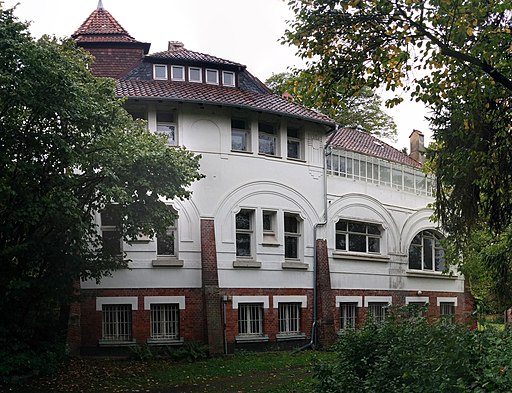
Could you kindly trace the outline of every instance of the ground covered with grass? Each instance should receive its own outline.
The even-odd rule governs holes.
[[[288,352],[256,353],[236,354],[189,363],[174,362],[166,359],[154,359],[147,361],[141,361],[122,359],[103,359],[92,358],[70,359],[61,371],[51,376],[42,377],[14,385],[2,387],[8,392],[32,392],[36,393],[49,392],[81,392],[85,393],[116,392],[184,393],[203,392],[213,393],[270,392],[280,393],[311,392],[315,384],[313,377],[315,366],[334,358],[334,354],[329,352],[306,351],[293,354]]]

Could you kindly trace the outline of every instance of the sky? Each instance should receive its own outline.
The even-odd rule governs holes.
[[[280,40],[287,26],[287,22],[293,19],[293,13],[288,9],[287,0],[107,0],[102,0],[103,6],[136,40],[151,43],[150,53],[167,50],[167,41],[182,41],[187,49],[211,55],[246,65],[249,71],[263,82],[273,74],[287,71],[289,67],[304,67],[304,62],[295,55],[296,48],[281,44]],[[10,8],[18,4],[14,14],[21,20],[30,22],[30,33],[37,38],[44,34],[54,35],[58,37],[69,37],[87,18],[98,7],[98,0],[3,0],[3,8]],[[385,141],[399,149],[410,146],[408,138],[414,128],[424,132],[426,145],[431,137],[425,117],[427,113],[426,109],[420,104],[413,102],[404,96],[404,103],[392,109],[385,109],[393,118],[398,128],[397,142]],[[386,96],[386,92],[379,92],[382,96]]]

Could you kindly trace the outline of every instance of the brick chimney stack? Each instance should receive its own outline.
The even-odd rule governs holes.
[[[409,157],[423,164],[424,163],[425,155],[424,136],[422,132],[418,130],[413,130],[409,137],[410,141],[410,152]]]

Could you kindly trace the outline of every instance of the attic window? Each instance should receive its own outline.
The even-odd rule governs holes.
[[[189,67],[188,72],[189,70],[189,81],[192,82],[202,82],[202,72],[201,68],[193,67]]]
[[[168,79],[167,72],[167,66],[165,65],[158,64],[154,64],[153,68],[154,78],[156,80],[166,80]]]
[[[229,86],[234,87],[235,85],[235,76],[234,72],[227,71],[223,71],[222,74],[222,82],[224,86]]]
[[[206,83],[211,84],[219,84],[219,75],[217,70],[210,69],[206,69]]]
[[[171,66],[171,79],[175,81],[185,81],[185,71],[183,66],[178,66],[175,65]]]

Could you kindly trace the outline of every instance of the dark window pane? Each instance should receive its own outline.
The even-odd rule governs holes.
[[[346,252],[346,235],[344,234],[336,234],[336,249],[341,250],[345,250]]]
[[[422,247],[417,245],[411,244],[410,248],[409,249],[409,268],[412,269],[417,269],[421,270],[422,259],[421,261],[421,259]]]
[[[285,258],[298,258],[298,239],[297,237],[289,236],[285,236]]]
[[[157,237],[157,254],[160,255],[175,255],[174,242],[174,236],[173,232],[169,232],[165,234],[158,234]]]
[[[104,250],[110,255],[121,255],[121,236],[119,231],[103,231],[102,234],[103,246]]]
[[[284,231],[290,233],[298,233],[298,222],[296,217],[292,215],[285,215],[284,220]]]
[[[290,141],[289,139],[287,147],[287,156],[290,158],[300,159],[300,142],[298,141]]]
[[[251,229],[250,220],[250,212],[241,212],[236,215],[236,229],[242,229],[249,230]]]
[[[345,221],[338,221],[336,224],[336,230],[342,231],[346,231],[347,229],[347,222]]]
[[[368,252],[379,253],[380,251],[380,240],[379,238],[375,238],[369,237],[368,240]]]
[[[380,235],[380,230],[378,226],[377,225],[367,224],[367,230],[369,234]]]
[[[250,234],[240,234],[240,233],[236,235],[236,255],[239,256],[251,256],[251,238]]]
[[[364,233],[366,233],[366,225],[363,223],[359,223],[351,222],[348,224],[348,228],[349,232]]]
[[[433,240],[430,238],[424,238],[423,241],[423,254],[424,262],[423,260],[424,265],[424,269],[428,270],[432,270],[433,268]]]
[[[366,252],[366,236],[362,235],[359,235],[349,234],[349,251],[364,252]]]

